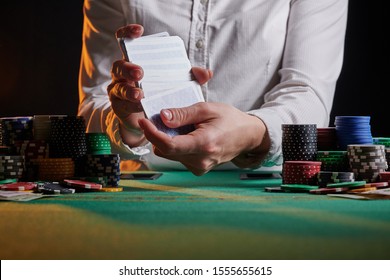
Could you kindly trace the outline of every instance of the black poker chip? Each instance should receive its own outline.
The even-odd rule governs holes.
[[[315,124],[282,124],[282,152],[284,161],[316,161],[317,145],[317,128]]]

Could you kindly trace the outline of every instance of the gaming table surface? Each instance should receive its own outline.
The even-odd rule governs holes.
[[[28,202],[0,202],[0,259],[7,259],[143,259],[184,259],[188,260],[233,259],[267,259],[272,260],[309,259],[390,259],[390,200],[353,200],[306,193],[276,193],[263,191],[265,187],[281,185],[281,179],[240,180],[242,172],[224,171],[213,171],[199,177],[185,171],[164,172],[157,180],[122,180],[123,192],[112,193],[100,192],[78,193],[40,199]]]

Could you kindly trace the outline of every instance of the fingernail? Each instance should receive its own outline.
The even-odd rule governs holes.
[[[132,26],[130,30],[131,30],[132,33],[138,33],[140,31],[140,27],[138,26]]]
[[[136,79],[140,79],[142,74],[142,73],[139,69],[135,69],[131,71],[131,76]]]
[[[172,120],[173,116],[170,110],[163,109],[162,111],[161,109],[161,114],[163,115],[166,120]]]

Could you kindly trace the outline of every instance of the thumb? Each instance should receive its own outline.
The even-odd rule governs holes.
[[[191,124],[196,124],[204,121],[209,116],[207,108],[208,107],[206,102],[200,102],[193,105],[187,107],[177,108],[173,108],[165,109],[161,110],[160,115],[165,125],[171,128],[175,128]]]

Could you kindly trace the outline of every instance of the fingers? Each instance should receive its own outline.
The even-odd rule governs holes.
[[[140,81],[143,77],[144,73],[142,68],[138,65],[128,62],[124,60],[118,60],[113,63],[111,71],[112,79],[115,81],[122,80],[126,80],[135,82]]]
[[[142,25],[136,24],[129,24],[129,25],[119,28],[116,32],[116,38],[122,38],[124,37],[133,39],[142,36],[144,29]]]
[[[144,96],[143,91],[139,88],[133,86],[129,83],[125,82],[117,82],[109,85],[107,89],[110,100],[112,102],[114,98],[121,100],[133,102],[139,102]]]
[[[172,137],[163,132],[158,130],[154,124],[148,119],[139,119],[139,125],[144,132],[146,138],[158,149],[164,152],[165,155],[176,155],[189,154],[198,152],[198,147],[201,146],[196,143],[196,138],[190,134],[184,135],[180,135]]]
[[[171,128],[175,128],[191,124],[197,124],[215,117],[217,113],[213,109],[213,103],[200,102],[195,104],[188,107],[178,108],[163,109],[160,114],[164,124]]]
[[[211,70],[202,68],[200,67],[193,67],[192,70],[192,72],[195,78],[198,82],[198,83],[202,85],[209,81],[213,76],[213,72]]]

